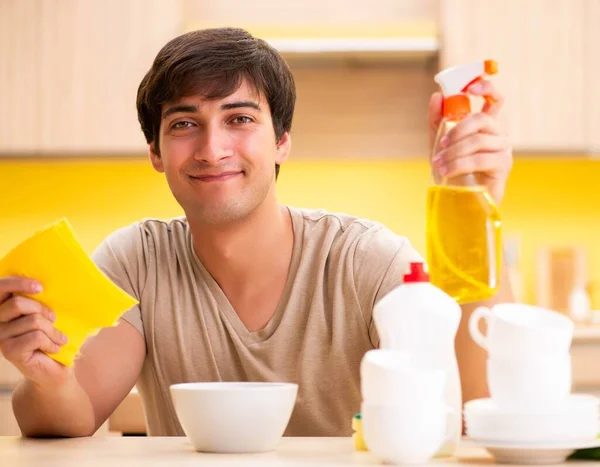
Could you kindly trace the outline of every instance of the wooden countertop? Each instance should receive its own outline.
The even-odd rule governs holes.
[[[81,467],[109,466],[136,467],[168,466],[173,467],[206,465],[215,466],[233,465],[238,466],[298,466],[317,465],[321,467],[351,465],[355,467],[381,464],[372,453],[354,451],[351,438],[283,438],[276,451],[267,453],[230,455],[224,454],[204,454],[195,452],[185,437],[128,437],[108,436],[70,439],[26,439],[18,437],[0,437],[0,457],[2,467],[21,467],[33,465],[55,466],[74,465]],[[488,467],[493,461],[484,449],[461,446],[455,458],[435,459],[424,465],[463,464],[472,467]],[[593,465],[593,462],[579,461],[577,465]]]
[[[600,324],[597,323],[587,324],[588,325],[581,324],[577,324],[575,327],[573,337],[573,342],[576,343],[590,341],[596,341],[600,342]]]

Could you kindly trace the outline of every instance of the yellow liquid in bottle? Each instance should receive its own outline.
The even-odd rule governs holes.
[[[460,304],[488,299],[496,293],[499,285],[501,260],[501,223],[498,209],[486,189],[480,186],[444,186],[430,186],[427,198],[427,250],[430,278],[431,283],[447,293]]]

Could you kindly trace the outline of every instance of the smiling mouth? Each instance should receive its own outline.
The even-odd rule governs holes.
[[[241,171],[229,172],[223,172],[218,174],[202,175],[190,176],[192,179],[204,182],[212,182],[225,181],[240,175],[244,173]]]

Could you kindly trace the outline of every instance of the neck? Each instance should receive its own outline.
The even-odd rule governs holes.
[[[266,276],[265,271],[276,272],[288,271],[293,247],[293,230],[290,216],[286,207],[278,204],[275,198],[269,196],[251,215],[237,222],[222,226],[207,226],[188,217],[193,239],[193,245],[197,255],[204,266],[222,288],[234,288],[244,290],[254,286]]]

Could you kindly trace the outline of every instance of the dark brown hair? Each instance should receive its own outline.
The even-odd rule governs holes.
[[[141,82],[137,94],[138,119],[147,142],[155,144],[155,151],[159,152],[159,134],[162,104],[193,95],[201,95],[208,99],[217,99],[229,96],[238,89],[244,78],[268,101],[277,142],[291,128],[296,96],[294,80],[291,72],[286,63],[276,50],[264,41],[239,28],[210,28],[186,33],[171,40],[160,50],[151,67]],[[276,177],[280,171],[276,164]]]

